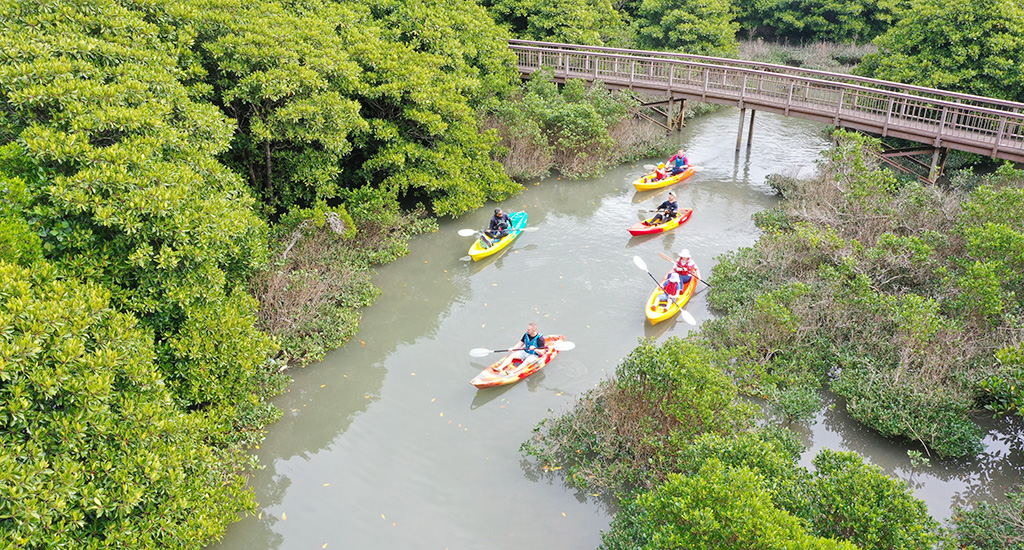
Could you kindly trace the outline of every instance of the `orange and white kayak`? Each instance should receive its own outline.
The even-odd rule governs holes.
[[[547,335],[544,339],[546,350],[540,355],[539,359],[524,366],[520,359],[513,359],[514,352],[510,352],[503,358],[485,369],[469,382],[477,388],[486,388],[514,383],[535,373],[545,366],[558,355],[559,350],[553,347],[554,343],[564,341],[564,335]]]
[[[669,319],[680,312],[692,295],[697,285],[700,276],[698,271],[687,283],[682,286],[674,304],[666,301],[659,301],[659,296],[663,294],[661,288],[654,290],[647,301],[645,309],[647,320],[653,325],[665,320]]]

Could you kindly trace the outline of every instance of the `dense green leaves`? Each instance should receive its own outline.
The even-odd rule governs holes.
[[[879,53],[866,56],[857,73],[877,78],[1011,100],[1024,99],[1024,6],[1013,0],[981,0],[967,4],[953,0],[912,0],[910,7],[892,28],[875,40],[880,49]]]
[[[519,189],[492,159],[497,138],[480,130],[474,110],[509,92],[514,81],[510,52],[503,44],[506,37],[474,2],[443,3],[429,0],[406,2],[385,1],[368,3],[312,2],[294,6],[272,2],[195,2],[196,12],[180,24],[196,27],[198,62],[207,69],[201,83],[212,92],[210,99],[238,122],[239,131],[226,158],[248,181],[271,213],[281,214],[293,205],[311,206],[318,200],[338,201],[343,189],[371,184],[426,203],[439,215],[458,215],[491,199],[504,199]]]
[[[57,276],[54,268],[37,263],[31,272],[0,261],[0,537],[7,546],[22,548],[197,548],[220,535],[239,509],[253,505],[243,488],[243,480],[230,472],[239,458],[206,443],[217,426],[201,416],[184,414],[177,408],[154,363],[153,335],[129,316],[115,311],[108,304],[109,293],[93,284],[82,284]]]
[[[722,56],[732,56],[736,54],[736,33],[740,26],[733,21],[731,6],[727,0],[642,0],[637,9],[634,21],[638,46],[648,49],[680,51],[688,54]]]
[[[577,44],[602,45],[622,32],[621,16],[609,0],[485,0],[480,3],[486,7],[496,22],[509,28],[514,36],[521,39]]]

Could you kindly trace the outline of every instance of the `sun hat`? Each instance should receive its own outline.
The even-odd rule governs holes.
[[[690,253],[688,249],[684,249],[679,252],[679,257],[682,258],[691,258]]]

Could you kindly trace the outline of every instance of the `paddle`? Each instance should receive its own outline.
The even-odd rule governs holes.
[[[457,233],[461,236],[466,237],[480,234],[484,233],[482,231],[471,229],[465,228],[467,229],[460,229]],[[526,227],[518,231],[521,232],[533,232],[538,230],[539,228],[535,226],[531,227]]]
[[[693,172],[698,172],[704,170],[705,166],[698,166],[694,165],[689,167],[695,171]],[[656,165],[646,164],[648,165],[644,165],[644,169],[651,171],[655,170],[658,166]]]
[[[635,255],[633,259],[635,265],[646,272],[656,284],[660,290],[664,288],[661,285],[648,269],[646,264],[640,257]],[[693,325],[697,324],[692,315],[688,312],[679,307],[677,303],[673,300],[669,300],[670,303],[678,309],[683,320],[689,324]]]
[[[492,353],[515,351],[513,348],[508,349],[492,350],[485,348],[474,348],[468,353],[473,357],[483,357]],[[549,347],[554,349],[557,351],[565,351],[575,349],[575,343],[568,341],[558,341],[549,346],[535,348],[538,349],[546,349]]]
[[[658,252],[658,255],[664,259],[670,262],[675,263],[675,260],[674,260],[667,255],[661,252]],[[703,278],[697,277],[698,280],[706,285],[710,288],[713,288],[713,286],[706,282]]]

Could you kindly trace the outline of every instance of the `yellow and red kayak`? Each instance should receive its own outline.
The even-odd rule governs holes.
[[[655,180],[656,173],[653,171],[636,180],[633,184],[637,191],[645,191],[657,189],[669,186],[684,180],[693,175],[696,171],[693,166],[689,166],[682,172],[675,175],[667,176],[663,179],[659,180]]]
[[[564,335],[548,335],[543,338],[547,349],[540,355],[540,359],[523,367],[522,360],[512,358],[515,352],[511,352],[503,358],[485,369],[469,382],[477,388],[486,388],[514,383],[533,374],[545,366],[558,354],[559,350],[551,346],[556,342],[564,341]]]
[[[654,218],[653,216],[628,228],[630,234],[636,236],[654,234],[671,230],[688,221],[692,214],[692,209],[683,209],[678,211],[676,216],[665,222],[657,224],[649,225]]]
[[[509,230],[509,234],[494,242],[489,246],[485,246],[481,239],[476,239],[469,249],[469,256],[475,261],[493,255],[509,246],[519,235],[525,227],[527,222],[528,217],[526,212],[514,212],[509,214],[512,226]]]
[[[699,269],[689,281],[683,285],[675,301],[675,306],[668,302],[659,302],[658,297],[663,293],[660,287],[652,292],[646,304],[645,311],[648,321],[653,325],[670,318],[679,313],[691,297],[698,283],[699,275]]]

